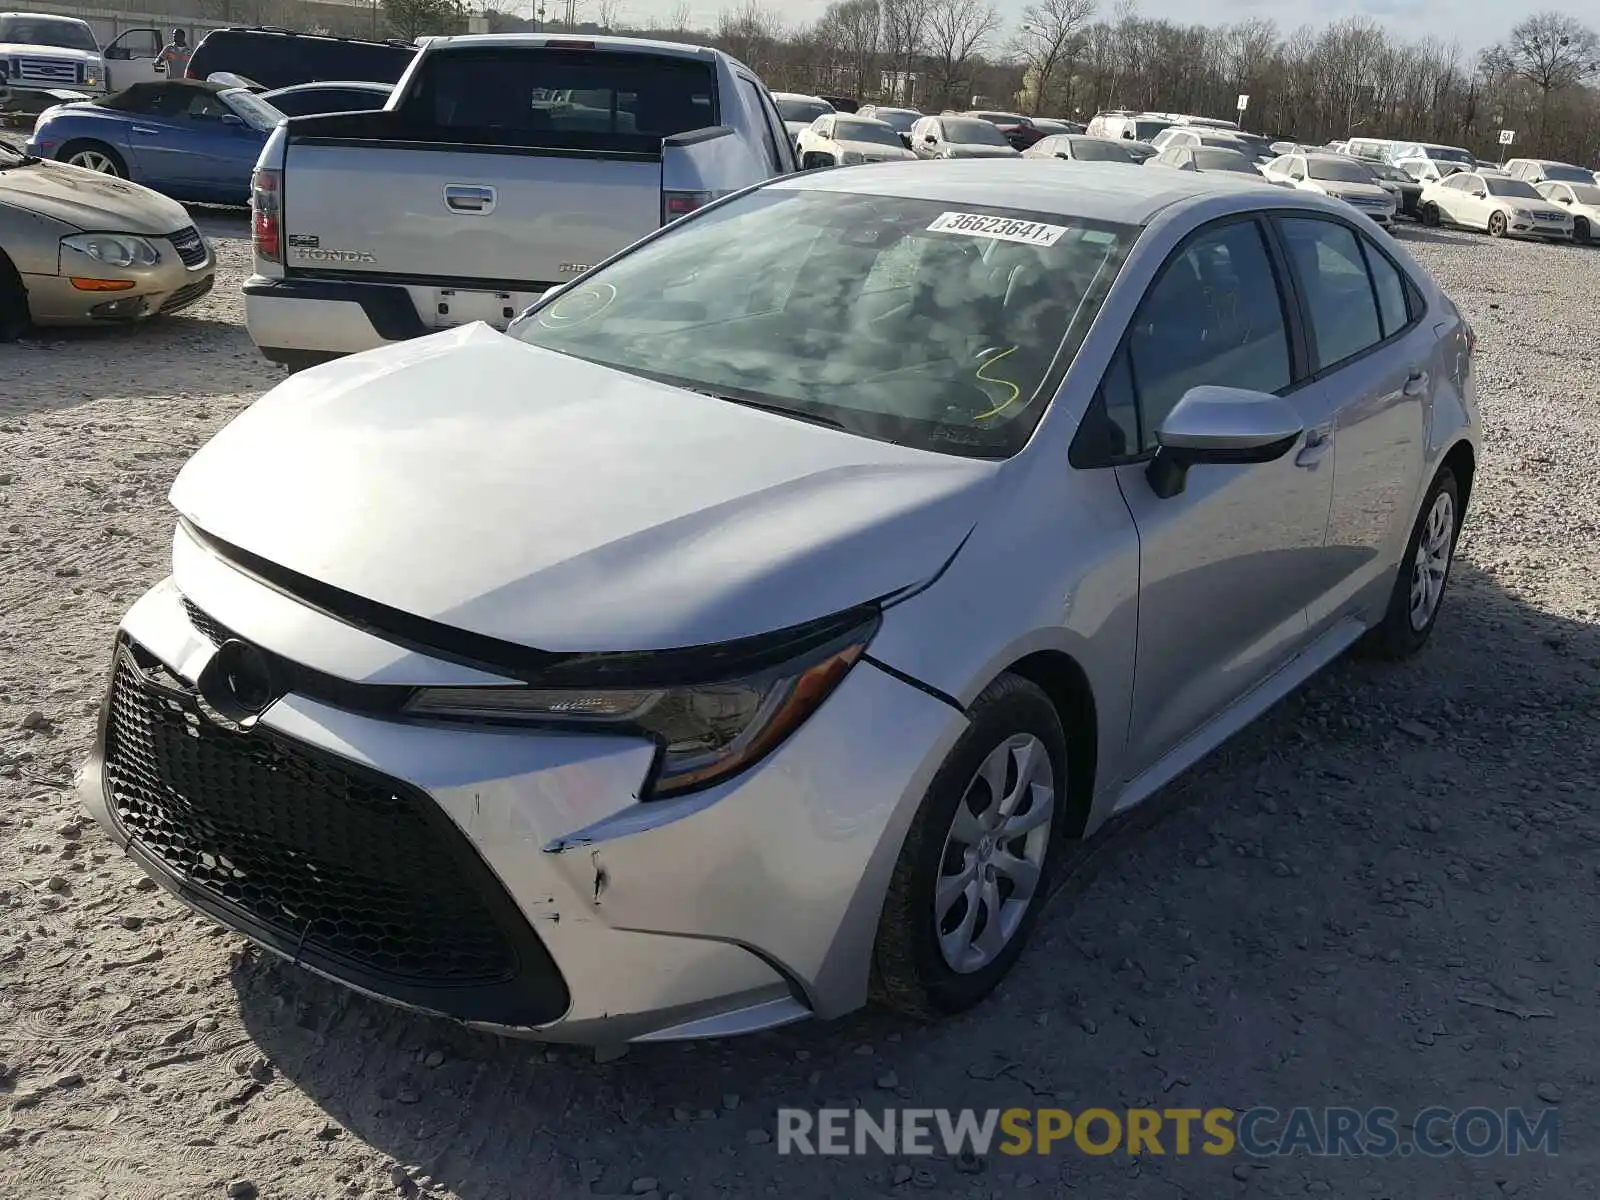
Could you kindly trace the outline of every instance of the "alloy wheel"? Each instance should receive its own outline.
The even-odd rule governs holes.
[[[1455,529],[1454,501],[1449,494],[1442,492],[1435,499],[1418,541],[1413,564],[1409,613],[1412,629],[1419,632],[1427,628],[1435,613],[1441,600],[1453,553]]]
[[[1503,213],[1496,212],[1490,215],[1488,223],[1488,233],[1494,237],[1502,237],[1506,231],[1506,219]]]
[[[85,148],[73,154],[66,160],[69,164],[97,172],[115,176],[120,174],[115,163],[110,156],[100,151]]]
[[[1021,733],[1004,740],[983,760],[956,808],[945,842],[934,897],[934,918],[941,956],[956,973],[970,974],[993,962],[1012,940],[1039,894],[1056,802],[1056,783],[1050,752],[1038,737]]]

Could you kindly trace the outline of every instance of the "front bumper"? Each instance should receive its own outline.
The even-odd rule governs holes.
[[[149,268],[116,268],[80,257],[72,264],[63,261],[60,275],[25,275],[31,319],[39,326],[69,326],[136,321],[176,313],[198,302],[213,289],[216,270],[215,254],[203,237],[198,238],[204,254],[189,265],[183,261],[171,237],[148,236],[161,251],[161,261]]]
[[[222,739],[218,755],[285,755],[275,774],[194,767],[187,739],[174,756],[145,747],[139,779],[179,797],[173,809],[213,844],[128,810],[126,689],[121,687],[78,785],[83,806],[143,868],[187,903],[288,959],[377,998],[500,1033],[592,1044],[718,1036],[847,1012],[865,1003],[872,942],[885,889],[906,828],[939,761],[964,726],[963,716],[864,662],[789,741],[758,766],[722,787],[668,801],[637,802],[655,748],[630,738],[429,725],[355,711],[292,693],[267,710],[253,734],[212,730],[185,714],[201,738]],[[226,630],[300,662],[310,656],[361,681],[439,683],[463,669],[400,650],[264,589],[181,540],[174,577],[207,608],[188,607],[174,579],[154,587],[125,617],[120,634],[158,675],[189,689]],[[462,943],[509,945],[516,966],[487,998],[484,986],[445,987],[418,950],[433,912],[454,906]],[[426,870],[390,877],[418,838],[367,839],[372,853],[359,855],[360,822],[337,808],[378,802],[406,804],[406,829],[436,821],[437,877],[467,882],[471,898],[430,899],[441,887]],[[332,773],[368,788],[359,794],[323,783],[289,801],[263,787]],[[420,889],[426,907],[411,910],[398,898]],[[293,871],[298,903],[279,903]],[[409,978],[399,978],[390,967],[409,952]],[[305,845],[310,827],[339,829]]]

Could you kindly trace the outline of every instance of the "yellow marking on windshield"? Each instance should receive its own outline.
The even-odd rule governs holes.
[[[1014,353],[1019,347],[1015,345],[986,360],[977,370],[976,378],[984,382],[995,384],[1009,388],[1012,394],[1009,398],[989,411],[977,415],[973,420],[982,420],[996,416],[1017,402],[1021,396],[1020,388],[1014,383],[1006,379],[991,378],[984,374],[986,370],[996,363]]]

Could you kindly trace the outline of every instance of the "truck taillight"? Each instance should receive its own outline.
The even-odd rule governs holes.
[[[711,193],[702,191],[665,191],[663,195],[662,210],[662,225],[669,224],[679,218],[687,215],[710,202],[712,198]]]
[[[252,175],[251,199],[252,219],[252,240],[254,253],[259,259],[282,264],[281,207],[281,171],[257,168]]]

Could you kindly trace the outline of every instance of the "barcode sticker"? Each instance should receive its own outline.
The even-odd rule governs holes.
[[[1007,241],[1036,246],[1054,246],[1068,231],[1068,227],[972,213],[944,212],[927,227],[927,231],[949,233]]]

